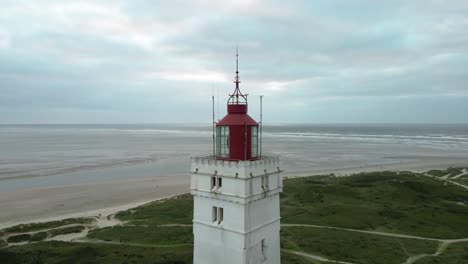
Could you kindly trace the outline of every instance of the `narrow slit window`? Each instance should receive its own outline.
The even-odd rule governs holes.
[[[217,216],[218,212],[217,207],[213,206],[212,209],[212,222],[216,222],[218,218]]]
[[[218,214],[219,212],[218,220],[219,218],[218,224],[219,224],[223,221],[224,213],[224,209],[222,208],[218,208]]]
[[[222,186],[222,179],[220,176],[218,179],[218,188],[221,188]]]
[[[216,185],[216,177],[211,177],[211,188],[214,188]]]
[[[262,239],[261,242],[261,252],[264,258],[265,260],[266,258],[266,243],[265,239]]]

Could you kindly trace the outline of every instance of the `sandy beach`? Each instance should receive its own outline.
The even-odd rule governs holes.
[[[100,183],[71,185],[46,188],[40,188],[27,190],[7,191],[0,192],[0,229],[17,224],[48,221],[73,217],[107,215],[141,205],[153,200],[189,192],[189,174],[184,175],[164,176],[141,178],[133,180],[122,180]],[[399,170],[426,171],[432,169],[442,169],[450,167],[468,167],[468,158],[414,156],[387,157],[398,162],[389,164],[352,167],[323,170],[319,168],[311,168],[307,170],[297,171],[286,170],[283,176],[287,177],[316,175],[333,173],[340,176],[361,172],[389,170]]]
[[[108,215],[122,210],[126,210],[146,203],[150,201],[174,195],[188,192],[189,188],[189,175],[173,176],[162,177],[140,178],[136,180],[125,180],[94,184],[85,184],[26,190],[21,190],[9,192],[0,192],[0,229],[10,226],[23,223],[40,222],[75,217],[87,216]]]

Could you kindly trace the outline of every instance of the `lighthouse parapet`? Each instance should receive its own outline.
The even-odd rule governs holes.
[[[256,175],[261,175],[265,174],[265,170],[270,173],[275,172],[279,172],[282,170],[279,156],[267,155],[269,156],[264,155],[260,158],[255,160],[221,160],[217,159],[212,156],[197,156],[191,158],[191,172],[200,174],[205,173],[211,174],[216,173],[216,168],[222,168],[223,172],[228,173],[222,176],[238,178],[250,178]],[[249,171],[247,175],[240,173],[237,168],[241,167],[250,168],[250,170],[242,171],[245,172]],[[234,168],[230,171],[229,168]]]
[[[263,156],[256,160],[237,161],[219,160],[213,158],[213,156],[202,156],[191,158],[191,194],[198,195],[209,196],[216,195],[229,196],[225,198],[235,202],[246,203],[250,201],[262,198],[266,195],[272,195],[282,191],[282,182],[280,173],[282,172],[282,165],[278,156]],[[217,181],[222,178],[222,186],[220,187],[213,181]]]

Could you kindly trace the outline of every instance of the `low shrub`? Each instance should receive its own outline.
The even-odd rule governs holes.
[[[47,238],[48,236],[47,232],[39,232],[34,234],[33,234],[30,240],[31,241],[35,241],[33,242],[40,241],[41,241]]]
[[[79,225],[77,226],[73,226],[62,228],[50,230],[48,232],[49,236],[52,237],[60,235],[62,235],[74,233],[78,233],[82,232],[85,228],[84,226]]]
[[[14,235],[7,238],[8,243],[13,243],[26,242],[30,240],[31,239],[31,235],[29,234],[22,234],[18,235]]]

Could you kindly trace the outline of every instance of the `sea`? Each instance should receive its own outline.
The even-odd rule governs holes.
[[[142,177],[152,177],[176,175],[188,175],[190,164],[190,157],[208,155],[212,154],[212,127],[208,124],[193,124],[189,125],[173,124],[105,124],[101,125],[0,125],[0,191],[9,191],[70,185],[84,183],[94,183]],[[264,126],[262,130],[262,154],[267,155],[280,155],[285,172],[290,174],[313,171],[325,171],[385,164],[396,164],[405,160],[420,157],[449,157],[468,158],[468,124],[278,124]]]

